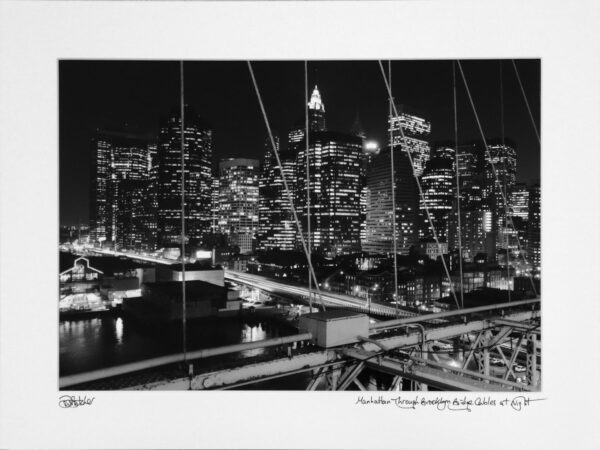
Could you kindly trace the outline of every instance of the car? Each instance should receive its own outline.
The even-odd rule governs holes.
[[[521,365],[515,365],[513,368],[514,371],[518,373],[521,373],[526,371],[526,367],[525,367]]]

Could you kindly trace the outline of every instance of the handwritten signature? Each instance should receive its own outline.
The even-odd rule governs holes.
[[[360,395],[355,404],[362,405],[372,405],[395,406],[401,409],[410,409],[414,410],[423,407],[432,407],[440,411],[463,411],[472,412],[473,408],[486,407],[508,407],[516,411],[521,411],[532,404],[531,402],[546,400],[543,398],[531,398],[527,396],[520,396],[500,398],[493,398],[490,396],[466,397],[468,396],[456,397],[445,397],[441,396],[433,397],[427,397],[411,396],[405,397],[387,398],[381,395],[376,397],[370,396],[368,397]]]
[[[91,397],[83,396],[84,397],[78,396],[64,395],[59,398],[59,407],[64,408],[76,408],[82,406],[87,406],[92,405],[93,401],[94,401],[95,397]]]

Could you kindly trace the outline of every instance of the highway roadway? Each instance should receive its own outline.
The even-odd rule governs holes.
[[[253,274],[230,270],[225,270],[225,279],[237,283],[249,286],[277,295],[277,294],[288,297],[292,296],[306,302],[309,295],[308,288],[291,283],[273,279]],[[325,306],[340,307],[345,307],[376,315],[390,317],[396,317],[396,308],[378,303],[372,302],[370,306],[366,300],[357,297],[321,290],[321,297]],[[417,314],[399,308],[398,313],[398,317],[411,317]],[[315,302],[319,302],[318,297]]]
[[[277,280],[253,274],[230,270],[225,270],[225,279],[250,286],[268,292],[288,297],[296,298],[300,301],[306,302],[308,298],[309,294],[308,288],[291,283]],[[321,290],[321,298],[325,306],[340,307],[344,307],[379,316],[404,318],[405,317],[412,317],[417,314],[399,308],[397,312],[394,307],[374,302],[370,304],[364,299],[352,296]],[[100,249],[93,249],[92,251],[99,254],[115,256],[121,256],[160,264],[171,265],[178,262],[177,261],[130,252],[123,252]],[[316,298],[317,304],[320,300]],[[316,295],[315,291],[312,292]]]

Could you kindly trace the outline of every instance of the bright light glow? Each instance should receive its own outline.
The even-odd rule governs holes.
[[[367,141],[365,144],[365,149],[368,150],[377,150],[379,147],[378,143],[374,141]]]
[[[309,109],[314,110],[321,110],[325,113],[325,110],[323,102],[322,102],[320,94],[316,85],[311,95],[311,98],[309,104],[308,102]]]
[[[207,250],[198,250],[196,253],[196,258],[199,259],[210,259],[212,256],[212,252]]]

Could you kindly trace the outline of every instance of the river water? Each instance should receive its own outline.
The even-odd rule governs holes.
[[[60,375],[64,376],[181,352],[182,348],[182,334],[180,326],[147,327],[123,315],[108,315],[100,317],[61,321],[59,325],[60,353]],[[289,335],[298,333],[296,329],[283,323],[266,318],[254,319],[235,318],[229,319],[190,321],[187,325],[187,341],[188,351],[254,341]],[[247,386],[246,389],[277,389],[292,390],[305,388],[309,375],[304,374],[261,383],[255,386]],[[209,363],[217,365],[255,356],[276,354],[276,348],[250,350],[234,354],[211,358]]]

